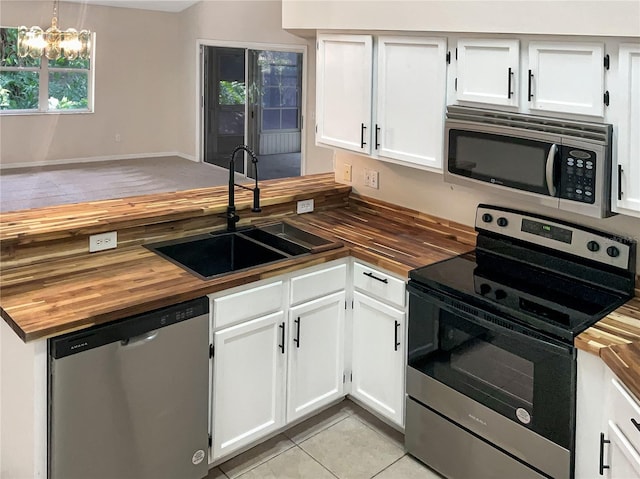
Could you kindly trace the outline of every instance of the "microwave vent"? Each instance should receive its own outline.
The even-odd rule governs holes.
[[[492,110],[457,106],[447,106],[447,119],[458,120],[483,124],[488,124],[520,129],[537,131],[598,141],[608,145],[611,133],[611,124],[595,123],[544,117],[524,114],[504,112]]]

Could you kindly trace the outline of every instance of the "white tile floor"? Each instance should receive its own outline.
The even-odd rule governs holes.
[[[264,478],[283,479],[372,479],[437,479],[441,477],[405,453],[403,445],[403,435],[381,421],[348,399],[296,426],[211,470],[206,479],[260,479]]]

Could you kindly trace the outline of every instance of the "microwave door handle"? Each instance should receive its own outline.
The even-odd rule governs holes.
[[[554,180],[555,162],[558,148],[556,144],[552,144],[549,151],[546,162],[546,179],[548,191],[551,197],[556,197],[556,186]]]

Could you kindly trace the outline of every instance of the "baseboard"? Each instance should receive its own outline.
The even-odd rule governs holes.
[[[54,166],[81,163],[87,163],[107,161],[137,159],[164,157],[178,157],[195,162],[199,161],[193,155],[189,155],[179,152],[160,152],[158,153],[144,153],[120,155],[95,156],[91,157],[74,158],[58,160],[34,162],[0,164],[0,170],[9,169],[23,168],[47,166]]]

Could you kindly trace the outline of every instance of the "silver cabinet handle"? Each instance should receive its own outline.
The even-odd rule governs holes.
[[[555,197],[556,195],[556,189],[554,181],[554,175],[556,156],[558,148],[556,144],[552,144],[549,151],[546,162],[546,179],[548,191],[550,196]]]

